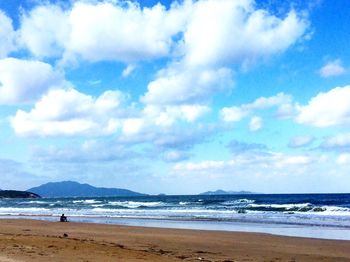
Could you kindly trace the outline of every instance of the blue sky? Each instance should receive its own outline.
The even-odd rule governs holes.
[[[350,5],[347,0],[327,1],[261,1],[245,0],[229,1],[207,0],[171,2],[165,1],[74,0],[68,1],[2,0],[0,7],[0,188],[25,189],[52,181],[72,180],[107,187],[121,187],[147,193],[191,194],[220,188],[227,190],[247,190],[266,193],[349,192],[350,184],[350,33]]]

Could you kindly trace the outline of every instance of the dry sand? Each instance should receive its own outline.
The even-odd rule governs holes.
[[[163,229],[80,223],[65,223],[28,220],[0,220],[0,261],[6,262],[27,261],[100,261],[106,262],[111,261],[224,261],[335,261],[350,261],[350,241],[325,240],[276,236],[265,234],[191,230]]]

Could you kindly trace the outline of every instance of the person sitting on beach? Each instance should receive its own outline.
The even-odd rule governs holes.
[[[67,218],[63,213],[60,218],[60,222],[68,222]]]

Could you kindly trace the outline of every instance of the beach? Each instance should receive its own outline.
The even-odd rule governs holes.
[[[150,228],[73,222],[66,223],[21,219],[1,219],[0,224],[0,261],[133,261],[350,261],[350,241],[317,239],[280,236],[256,233],[195,230]]]

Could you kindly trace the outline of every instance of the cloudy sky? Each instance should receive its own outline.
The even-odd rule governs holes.
[[[120,0],[0,0],[0,189],[25,189],[52,181],[73,180],[98,186],[126,188],[147,193],[191,194],[220,188],[227,190],[247,190],[266,193],[350,192],[350,4],[348,0],[275,1],[271,0],[187,0],[176,2],[165,0],[142,0],[129,2]]]

